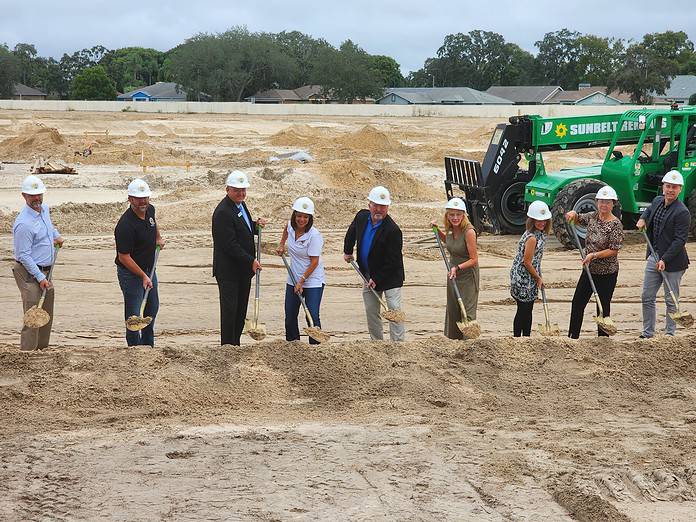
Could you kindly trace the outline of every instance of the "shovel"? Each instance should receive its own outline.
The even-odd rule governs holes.
[[[26,311],[23,319],[24,325],[30,328],[40,328],[49,323],[50,315],[42,308],[46,297],[47,289],[44,288],[38,304],[33,306]],[[54,252],[53,261],[46,279],[50,282],[60,246],[56,244]]]
[[[381,313],[382,317],[391,322],[398,323],[403,323],[405,320],[405,314],[400,310],[390,310],[384,301],[374,289],[370,286],[368,281],[360,270],[356,262],[352,258],[350,263],[366,285],[378,300],[382,308],[382,312]]]
[[[551,324],[549,316],[548,303],[546,296],[545,289],[544,285],[542,283],[541,290],[542,300],[545,319],[545,324],[539,324],[538,329],[539,333],[543,336],[556,336],[560,335],[560,329],[558,324]]]
[[[451,267],[443,247],[437,228],[433,226],[432,229],[435,235],[437,243],[439,248],[448,273],[448,282],[452,285],[460,310],[462,321],[457,321],[456,323],[464,338],[465,339],[473,339],[480,336],[481,330],[479,323],[475,320],[468,320],[466,312],[460,292],[455,279],[449,279],[449,274]]]
[[[137,316],[134,315],[129,317],[126,321],[126,326],[129,331],[140,331],[149,325],[152,321],[152,317],[143,317],[146,305],[148,296],[150,292],[151,288],[146,288],[140,310],[140,314]],[[153,279],[160,249],[160,245],[157,245],[155,251],[153,266],[149,275],[151,281]]]
[[[310,337],[320,343],[328,341],[330,338],[330,334],[324,332],[318,327],[314,326],[313,320],[307,308],[305,300],[302,294],[296,294],[299,298],[306,317],[307,322],[309,326],[303,329],[303,332]],[[294,276],[284,254],[280,254],[293,285],[297,284]]]
[[[594,319],[602,330],[610,336],[617,333],[617,328],[611,317],[603,317],[603,310],[588,264],[582,264],[585,270],[589,280],[599,313]],[[569,223],[579,250],[581,259],[584,261],[586,254],[580,242],[573,220]]]
[[[669,316],[678,324],[683,327],[687,328],[692,326],[694,322],[693,316],[688,312],[681,312],[679,302],[676,297],[671,285],[668,280],[661,271],[661,273],[664,282],[667,287],[673,301],[677,308],[677,312],[673,313],[669,313]],[[642,231],[652,255],[655,259],[659,259],[649,239],[645,227]]]
[[[254,311],[253,320],[248,323],[246,333],[253,339],[258,341],[263,340],[266,336],[266,329],[264,324],[259,324],[258,320],[259,312],[260,286],[260,269],[257,269],[256,273],[254,307]],[[261,253],[261,227],[257,226],[257,259],[260,263]]]

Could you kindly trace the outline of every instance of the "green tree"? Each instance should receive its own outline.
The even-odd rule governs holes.
[[[579,81],[589,83],[593,85],[607,85],[610,79],[620,67],[621,59],[625,51],[623,39],[605,38],[592,35],[583,35],[577,38],[578,57],[576,69]]]
[[[129,47],[106,52],[99,62],[106,70],[108,75],[114,82],[118,91],[127,92],[146,85],[150,85],[158,81],[165,54],[154,49],[138,47]]]
[[[75,77],[72,83],[71,90],[71,96],[73,99],[86,100],[115,100],[117,93],[113,81],[111,80],[102,66],[95,66],[86,68]]]
[[[549,85],[559,85],[565,89],[576,89],[579,79],[578,69],[579,43],[580,33],[564,28],[558,31],[546,33],[542,40],[536,41],[535,45],[538,49],[537,60],[539,64],[542,80]]]
[[[372,64],[371,68],[373,73],[380,83],[382,87],[399,87],[404,86],[404,78],[401,73],[399,64],[394,58],[382,55],[372,55],[370,58]]]
[[[344,103],[351,103],[356,100],[364,100],[368,98],[377,98],[383,95],[383,88],[382,79],[374,73],[372,57],[362,49],[350,40],[345,40],[338,50],[332,48],[324,50],[315,71],[316,83],[320,84],[326,94]]]
[[[285,55],[294,65],[293,69],[295,72],[290,79],[286,87],[293,88],[313,83],[314,79],[314,69],[326,50],[331,48],[331,45],[323,39],[316,39],[297,31],[287,32],[283,32],[273,35],[273,39],[279,47],[281,53]]]
[[[11,99],[14,93],[14,85],[19,79],[19,66],[17,58],[4,44],[0,44],[0,99]]]
[[[34,45],[25,43],[18,43],[13,50],[13,54],[16,56],[19,69],[19,81],[26,85],[35,86],[34,76],[35,72],[35,64],[37,56],[37,51]]]

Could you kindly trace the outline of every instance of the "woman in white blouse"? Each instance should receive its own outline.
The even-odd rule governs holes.
[[[291,271],[297,284],[293,285],[292,279],[288,275],[285,298],[285,322],[286,340],[290,341],[299,340],[298,315],[301,304],[298,294],[302,294],[315,326],[321,327],[319,310],[325,283],[325,272],[321,257],[321,253],[323,246],[323,238],[320,232],[313,226],[314,204],[309,197],[300,197],[292,205],[292,214],[289,222],[283,233],[277,252],[284,253],[286,244],[291,262]],[[309,344],[319,344],[310,337]]]

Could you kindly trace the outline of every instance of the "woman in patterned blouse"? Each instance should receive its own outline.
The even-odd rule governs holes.
[[[619,270],[618,253],[622,246],[624,236],[621,221],[612,213],[614,202],[619,200],[616,193],[611,187],[605,186],[598,191],[596,200],[598,211],[580,214],[570,210],[565,216],[568,222],[573,221],[587,228],[585,243],[586,255],[582,261],[582,265],[588,265],[603,308],[604,317],[609,317],[611,301],[616,284]],[[592,295],[592,289],[585,270],[582,270],[572,301],[571,313],[568,336],[572,338],[578,338],[582,327],[584,310]],[[598,327],[598,336],[604,336],[608,335]]]
[[[517,310],[513,323],[513,333],[514,337],[530,336],[532,321],[532,313],[534,302],[543,283],[541,272],[541,263],[546,237],[551,227],[551,213],[545,202],[535,201],[530,204],[527,213],[526,230],[519,241],[517,254],[513,261],[510,273],[511,283],[510,293],[517,303]]]

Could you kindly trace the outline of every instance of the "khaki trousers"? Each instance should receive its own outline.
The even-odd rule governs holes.
[[[375,296],[370,289],[365,286],[363,288],[363,297],[369,333],[371,340],[383,340],[384,336],[383,331],[383,320],[380,314],[381,310],[379,301]],[[385,300],[387,305],[390,310],[401,310],[401,288],[397,287],[377,293]],[[405,325],[402,323],[395,323],[389,322],[390,340],[393,342],[400,342],[405,341]]]
[[[54,289],[52,288],[47,291],[43,305],[43,309],[49,314],[50,318],[48,323],[44,326],[40,328],[29,328],[24,325],[21,332],[20,345],[21,350],[33,350],[42,349],[48,347],[50,338],[53,317],[54,299]],[[12,268],[13,274],[21,295],[24,313],[33,306],[38,304],[42,291],[36,279],[28,273],[26,269],[21,263],[15,262]]]

